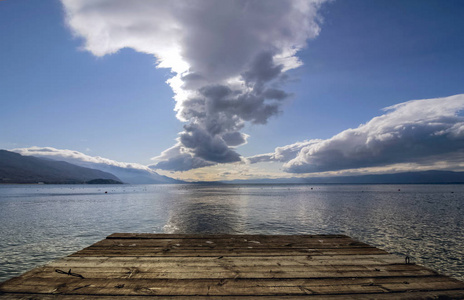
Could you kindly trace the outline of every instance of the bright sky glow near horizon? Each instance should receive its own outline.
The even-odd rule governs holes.
[[[73,150],[85,155],[149,166],[158,173],[187,180],[210,180],[305,176],[332,174],[360,174],[434,169],[464,170],[464,4],[462,0],[334,0],[255,0],[220,1],[208,0],[137,1],[114,0],[2,0],[0,7],[0,149],[51,148],[47,151]]]

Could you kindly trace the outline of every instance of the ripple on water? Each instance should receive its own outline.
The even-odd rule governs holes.
[[[211,186],[205,185],[147,185],[111,187],[99,186],[15,186],[1,185],[0,193],[0,282],[36,266],[70,254],[102,239],[114,232],[214,233],[237,234],[346,234],[354,238],[394,253],[412,257],[413,261],[464,281],[464,215],[464,185],[320,185],[316,186],[294,185],[248,185]]]

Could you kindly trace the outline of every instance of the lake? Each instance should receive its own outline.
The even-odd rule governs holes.
[[[427,266],[447,275],[464,280],[464,185],[195,185],[184,184],[180,185],[0,185],[0,281],[16,276],[34,267],[65,256],[92,244],[115,232],[234,234],[344,234],[392,253],[411,256],[413,262]]]

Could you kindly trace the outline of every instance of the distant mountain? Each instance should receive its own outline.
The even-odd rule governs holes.
[[[464,183],[464,172],[440,171],[424,171],[422,172],[409,172],[390,174],[361,175],[357,176],[318,177],[296,178],[263,179],[241,180],[225,181],[222,183],[235,184],[317,184],[449,184],[453,183],[458,184]]]
[[[98,163],[83,161],[75,159],[71,159],[63,158],[63,160],[66,160],[71,163],[80,166],[99,170],[113,174],[122,180],[123,182],[133,184],[166,184],[185,183],[185,182],[178,180],[165,176],[160,175],[153,171],[135,168],[121,167],[116,166],[102,163]]]
[[[40,182],[47,183],[83,183],[97,179],[111,180],[115,182],[122,182],[119,178],[112,174],[98,170],[78,166],[62,161],[57,161],[29,156],[23,156],[17,153],[4,150],[0,150],[0,183],[36,183]]]
[[[115,175],[120,178],[123,182],[127,183],[136,184],[168,184],[185,183],[184,181],[178,180],[165,176],[157,174],[156,172],[142,169],[132,168],[127,168],[104,164],[90,163],[81,162],[81,163],[76,162],[77,165],[85,166],[101,170]]]
[[[122,184],[122,182],[111,179],[95,179],[85,182],[87,184]]]
[[[147,167],[135,164],[127,164],[88,156],[78,152],[73,152],[78,154],[77,156],[61,155],[56,155],[62,152],[66,152],[67,150],[62,151],[62,150],[52,148],[48,151],[38,152],[34,154],[29,154],[26,156],[31,156],[38,157],[42,159],[56,160],[65,161],[71,164],[87,168],[95,169],[110,173],[121,179],[124,183],[137,184],[166,184],[185,183],[184,181],[178,180],[165,176],[160,175]],[[18,153],[23,154],[21,151],[15,151]],[[104,161],[98,163],[99,159]]]

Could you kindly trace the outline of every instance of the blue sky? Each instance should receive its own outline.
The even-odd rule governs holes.
[[[296,94],[295,101],[285,108],[284,114],[267,126],[257,129],[276,132],[285,139],[281,145],[288,144],[298,140],[314,138],[328,138],[347,128],[355,127],[380,114],[382,108],[408,100],[440,97],[463,93],[464,71],[464,23],[464,3],[460,1],[352,1],[348,0],[329,3],[322,12],[324,19],[320,35],[314,40],[309,41],[307,49],[299,55],[306,64],[293,72],[299,81],[287,87]]]
[[[94,154],[124,161],[138,161],[148,163],[150,158],[169,146],[181,127],[173,112],[172,90],[164,83],[169,73],[166,69],[155,69],[154,57],[144,54],[139,54],[130,49],[124,50],[116,55],[98,58],[87,52],[81,50],[81,41],[73,37],[70,31],[65,25],[62,6],[59,1],[20,1],[4,1],[0,3],[0,19],[1,25],[0,90],[2,132],[0,138],[1,148],[9,148],[36,146],[50,146],[87,152],[89,148]],[[157,130],[160,124],[164,124],[162,130]]]
[[[464,93],[464,3],[458,0],[438,1],[369,1],[339,0],[323,3],[317,11],[320,32],[304,39],[307,45],[296,54],[303,64],[285,72],[285,83],[279,82],[279,89],[291,94],[278,107],[281,113],[270,115],[262,125],[245,119],[245,125],[238,132],[248,135],[247,143],[236,148],[228,144],[232,157],[215,159],[212,164],[221,163],[215,169],[201,168],[182,173],[169,167],[164,174],[194,179],[210,172],[226,172],[230,168],[238,168],[243,172],[259,174],[257,167],[281,175],[292,169],[281,164],[253,166],[245,172],[243,165],[238,167],[234,152],[244,158],[273,152],[275,148],[313,139],[327,140],[349,128],[355,128],[384,113],[383,108],[411,100],[446,97]],[[56,0],[5,0],[0,2],[0,149],[28,148],[34,146],[76,150],[90,156],[98,156],[117,161],[139,163],[143,165],[153,164],[152,159],[176,144],[175,140],[185,124],[176,118],[174,93],[166,81],[174,75],[168,68],[156,68],[156,60],[153,54],[127,48],[97,57],[95,41],[90,51],[85,50],[87,28],[73,29],[66,23],[65,12],[73,9]],[[208,157],[197,144],[189,155],[201,157],[203,166]],[[189,57],[200,73],[205,58],[195,60]],[[455,115],[461,110],[459,106],[446,114]],[[160,158],[168,160],[173,157],[164,155]],[[230,43],[218,38],[217,43]],[[453,153],[459,150],[460,144],[453,149]],[[195,131],[183,131],[193,136]],[[89,7],[97,11],[101,7]],[[188,10],[184,17],[189,20]],[[432,151],[433,156],[441,153]]]

